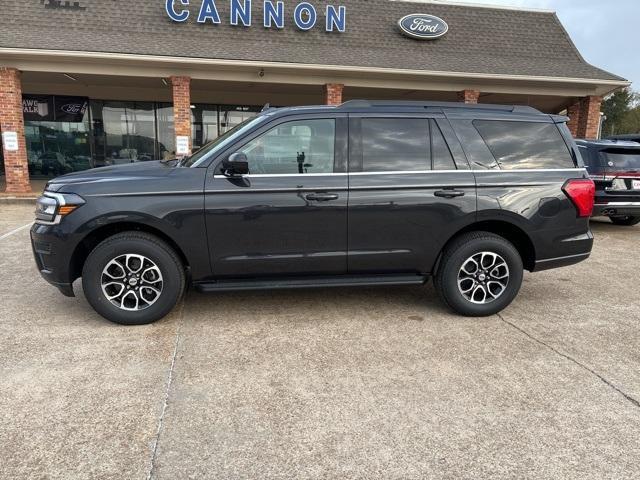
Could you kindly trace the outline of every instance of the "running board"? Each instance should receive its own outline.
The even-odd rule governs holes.
[[[197,291],[205,293],[209,292],[224,291],[261,290],[310,288],[325,287],[371,286],[406,285],[420,285],[426,282],[427,276],[412,274],[391,274],[387,275],[351,276],[348,275],[340,276],[300,277],[277,278],[273,279],[266,278],[238,280],[224,280],[213,282],[194,283],[194,287]]]

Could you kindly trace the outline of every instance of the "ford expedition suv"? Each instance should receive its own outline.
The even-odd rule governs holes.
[[[201,292],[308,287],[345,287],[355,285],[419,285],[432,278],[440,298],[453,310],[465,316],[489,316],[508,306],[520,289],[524,270],[537,271],[578,263],[590,255],[593,239],[589,226],[595,192],[563,117],[543,114],[531,107],[418,102],[350,101],[341,105],[268,109],[223,135],[187,158],[113,166],[69,174],[50,181],[37,203],[36,218],[31,234],[36,263],[43,277],[65,295],[74,296],[72,282],[82,276],[83,293],[96,311],[111,321],[126,324],[144,324],[160,319],[174,307],[188,285]]]
[[[607,140],[596,141],[578,140],[577,143],[588,172],[595,183],[596,188],[595,201],[593,216],[608,216],[615,225],[632,226],[640,223],[640,143],[629,141]]]

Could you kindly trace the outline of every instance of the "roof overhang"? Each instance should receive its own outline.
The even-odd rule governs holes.
[[[371,67],[234,60],[96,52],[8,48],[0,47],[0,64],[25,71],[150,77],[189,76],[193,79],[266,83],[288,83],[306,85],[319,85],[327,83],[342,83],[346,86],[376,88],[397,88],[417,90],[459,91],[465,89],[474,89],[484,92],[535,95],[553,95],[571,97],[578,97],[590,95],[604,95],[632,84],[625,80],[614,80],[497,74],[417,70]]]

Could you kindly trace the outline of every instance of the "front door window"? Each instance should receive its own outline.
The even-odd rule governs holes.
[[[251,141],[242,148],[241,152],[247,156],[250,174],[297,174],[332,173],[334,164],[335,132],[335,119],[310,119],[284,123],[277,126]]]

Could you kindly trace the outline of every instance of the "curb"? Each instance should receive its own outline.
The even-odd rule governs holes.
[[[5,205],[34,205],[38,197],[20,197],[0,196],[0,204]]]

